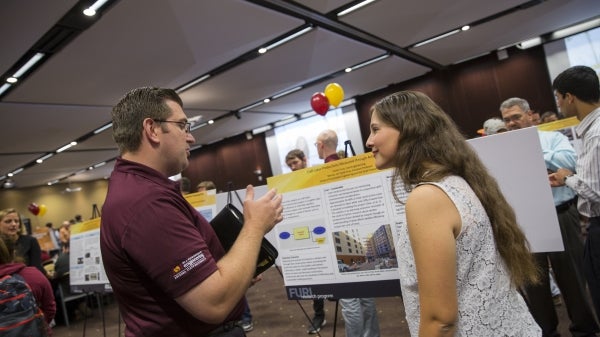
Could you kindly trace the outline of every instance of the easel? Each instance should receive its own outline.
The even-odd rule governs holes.
[[[96,218],[101,217],[101,213],[97,206],[97,204],[93,204],[92,207],[92,214],[91,219],[95,219]]]
[[[103,336],[106,337],[106,328],[105,317],[103,307],[103,301],[102,294],[95,289],[90,292],[96,299],[98,304],[98,308],[100,312],[102,320]],[[91,219],[95,219],[101,216],[101,212],[97,206],[97,204],[92,204],[92,214]],[[86,329],[87,318],[87,314],[84,314],[83,335],[81,336],[85,337]],[[119,320],[119,336],[120,334],[120,318]]]

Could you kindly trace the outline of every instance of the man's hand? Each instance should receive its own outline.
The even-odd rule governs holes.
[[[265,195],[254,201],[254,189],[252,185],[248,185],[244,202],[244,217],[245,221],[244,225],[260,227],[265,235],[273,228],[275,224],[279,223],[283,218],[282,214],[283,210],[282,201],[282,195],[276,193],[278,192],[274,189],[269,190]]]
[[[559,168],[556,172],[549,175],[549,180],[551,188],[552,187],[557,187],[564,186],[565,184],[565,178],[573,174],[573,172],[567,169],[563,168]]]

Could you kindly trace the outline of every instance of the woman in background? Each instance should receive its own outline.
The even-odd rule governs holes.
[[[0,210],[0,235],[5,235],[14,242],[16,249],[16,255],[24,260],[25,265],[35,267],[46,276],[46,271],[42,266],[42,258],[41,249],[36,238],[32,236],[23,234],[22,223],[19,213],[13,208]]]
[[[392,192],[404,215],[399,220],[398,256],[401,285],[408,325],[412,336],[541,336],[541,332],[517,289],[527,282],[536,282],[538,275],[526,238],[517,224],[514,212],[503,196],[496,181],[489,173],[448,115],[427,96],[418,92],[405,91],[392,94],[377,102],[371,109],[371,133],[365,145],[372,149],[377,169],[395,168],[392,179]]]

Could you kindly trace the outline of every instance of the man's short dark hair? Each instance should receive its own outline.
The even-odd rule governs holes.
[[[285,160],[286,162],[293,159],[297,158],[303,161],[306,157],[303,151],[299,149],[295,149],[288,152],[288,153],[285,158]]]
[[[569,68],[558,75],[553,82],[553,89],[555,90],[563,96],[568,93],[576,97],[581,101],[592,104],[597,103],[600,99],[600,84],[597,73],[592,68],[585,66],[575,66],[570,68]]]
[[[166,102],[172,101],[183,107],[182,100],[176,92],[172,89],[149,87],[142,87],[130,91],[119,101],[112,111],[113,133],[113,137],[118,146],[121,153],[128,152],[133,152],[139,149],[141,143],[143,122],[145,118],[160,119],[166,119],[173,113]]]

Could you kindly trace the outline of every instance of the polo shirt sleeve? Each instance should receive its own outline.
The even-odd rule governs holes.
[[[193,288],[217,270],[216,263],[200,230],[194,222],[194,217],[190,213],[183,200],[167,194],[159,197],[155,195],[139,203],[145,205],[136,211],[137,216],[128,227],[123,238],[123,247],[134,264],[168,296],[172,298],[177,298]]]

